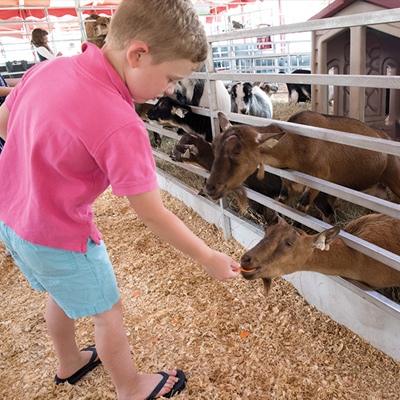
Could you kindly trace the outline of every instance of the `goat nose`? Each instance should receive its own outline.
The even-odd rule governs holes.
[[[209,184],[211,183],[206,183],[206,192],[210,195],[215,192],[215,185]]]
[[[246,108],[243,108],[239,111],[243,114],[246,114],[246,110],[247,112]]]
[[[243,266],[245,266],[245,265],[250,263],[251,261],[251,256],[246,253],[241,257],[241,262],[239,263]]]

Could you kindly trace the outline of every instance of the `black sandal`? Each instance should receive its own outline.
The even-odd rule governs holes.
[[[55,380],[56,384],[61,384],[67,382],[71,384],[74,384],[79,380],[86,374],[93,369],[98,365],[101,364],[101,360],[94,361],[97,357],[98,355],[94,344],[80,351],[91,351],[92,355],[88,363],[83,367],[71,376],[70,377],[65,379],[60,379],[56,374],[55,376]]]
[[[186,378],[185,374],[181,370],[177,370],[177,374],[176,377],[180,379],[179,380],[174,386],[171,390],[171,391],[163,395],[162,397],[169,398],[179,393],[185,388]],[[163,376],[163,378],[156,387],[153,391],[145,400],[152,400],[156,398],[155,396],[157,395],[164,386],[168,379],[169,379],[170,375],[164,372],[160,372],[156,373],[159,374]]]

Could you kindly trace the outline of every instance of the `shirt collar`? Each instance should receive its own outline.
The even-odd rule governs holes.
[[[90,43],[86,42],[82,44],[82,54],[78,55],[75,59],[81,69],[82,68],[96,81],[112,90],[117,90],[125,100],[134,108],[134,104],[132,98],[128,89],[122,79],[115,70],[98,47]]]

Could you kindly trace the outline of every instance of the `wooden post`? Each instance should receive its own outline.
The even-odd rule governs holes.
[[[366,26],[350,27],[350,75],[365,75],[366,67]],[[365,104],[365,87],[350,87],[349,117],[357,119],[364,122]]]

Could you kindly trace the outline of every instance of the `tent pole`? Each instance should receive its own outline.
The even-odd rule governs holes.
[[[54,56],[55,55],[58,53],[57,48],[57,47],[54,36],[51,22],[50,17],[48,12],[47,7],[43,6],[44,11],[49,30],[49,34],[51,38],[51,41],[53,45]]]
[[[75,2],[75,6],[77,14],[78,20],[79,25],[81,33],[81,42],[83,43],[88,41],[88,40],[84,23],[84,19],[80,3],[80,0],[74,0]]]

